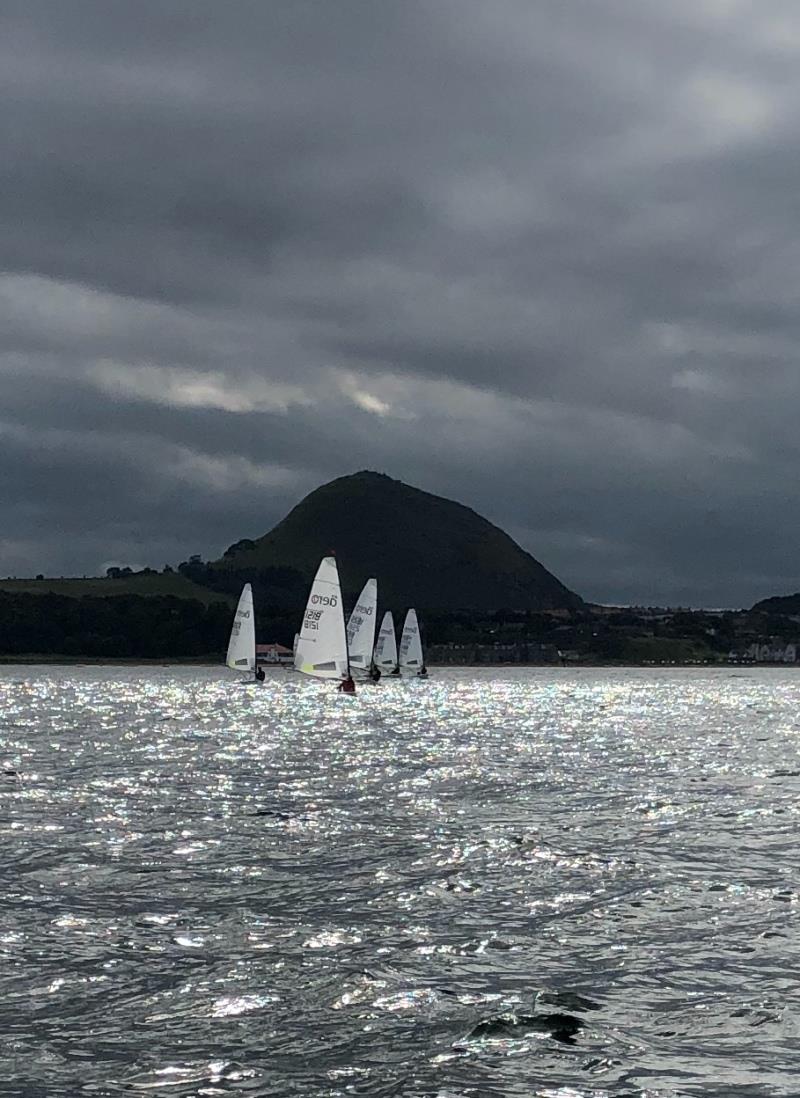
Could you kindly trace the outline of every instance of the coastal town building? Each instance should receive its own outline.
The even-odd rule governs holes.
[[[782,641],[772,641],[768,642],[754,642],[741,651],[731,651],[728,656],[729,662],[740,663],[787,663],[792,664],[797,662],[797,645],[793,643],[786,643]]]
[[[288,664],[292,663],[293,659],[293,654],[291,649],[277,643],[272,643],[268,644],[256,644],[256,656],[259,663]]]

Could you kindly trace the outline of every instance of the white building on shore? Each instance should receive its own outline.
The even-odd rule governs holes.
[[[742,652],[730,652],[728,658],[730,662],[781,663],[792,664],[797,662],[797,645],[793,643],[785,643],[781,641],[771,641],[773,642],[754,643],[750,645]]]

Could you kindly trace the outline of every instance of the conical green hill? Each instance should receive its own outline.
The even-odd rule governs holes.
[[[577,608],[583,601],[498,528],[466,506],[410,486],[379,473],[365,471],[331,481],[308,494],[273,530],[256,540],[237,542],[212,566],[214,570],[229,571],[241,579],[299,574],[309,582],[322,556],[335,551],[346,598],[352,598],[370,575],[378,578],[380,607],[402,608],[411,605],[430,610],[543,610]]]

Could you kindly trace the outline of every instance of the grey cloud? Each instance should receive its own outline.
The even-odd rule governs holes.
[[[798,312],[794,292],[800,18],[790,2],[561,3],[461,0],[268,4],[81,0],[67,6],[28,1],[4,3],[0,31],[0,263],[0,474],[8,539],[0,547],[0,570],[91,570],[111,558],[161,563],[264,531],[303,492],[332,476],[368,466],[463,500],[513,531],[550,568],[590,599],[740,604],[792,585],[799,508],[795,499]]]

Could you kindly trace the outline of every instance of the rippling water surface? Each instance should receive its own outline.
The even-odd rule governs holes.
[[[794,670],[683,671],[590,670],[438,670],[428,682],[386,682],[350,698],[281,670],[262,687],[241,685],[217,668],[0,668],[0,759],[17,774],[0,774],[0,1093],[13,1095],[346,1096],[585,1098],[682,1095],[767,1096],[800,1094],[798,898],[798,795],[800,791],[800,679]]]

